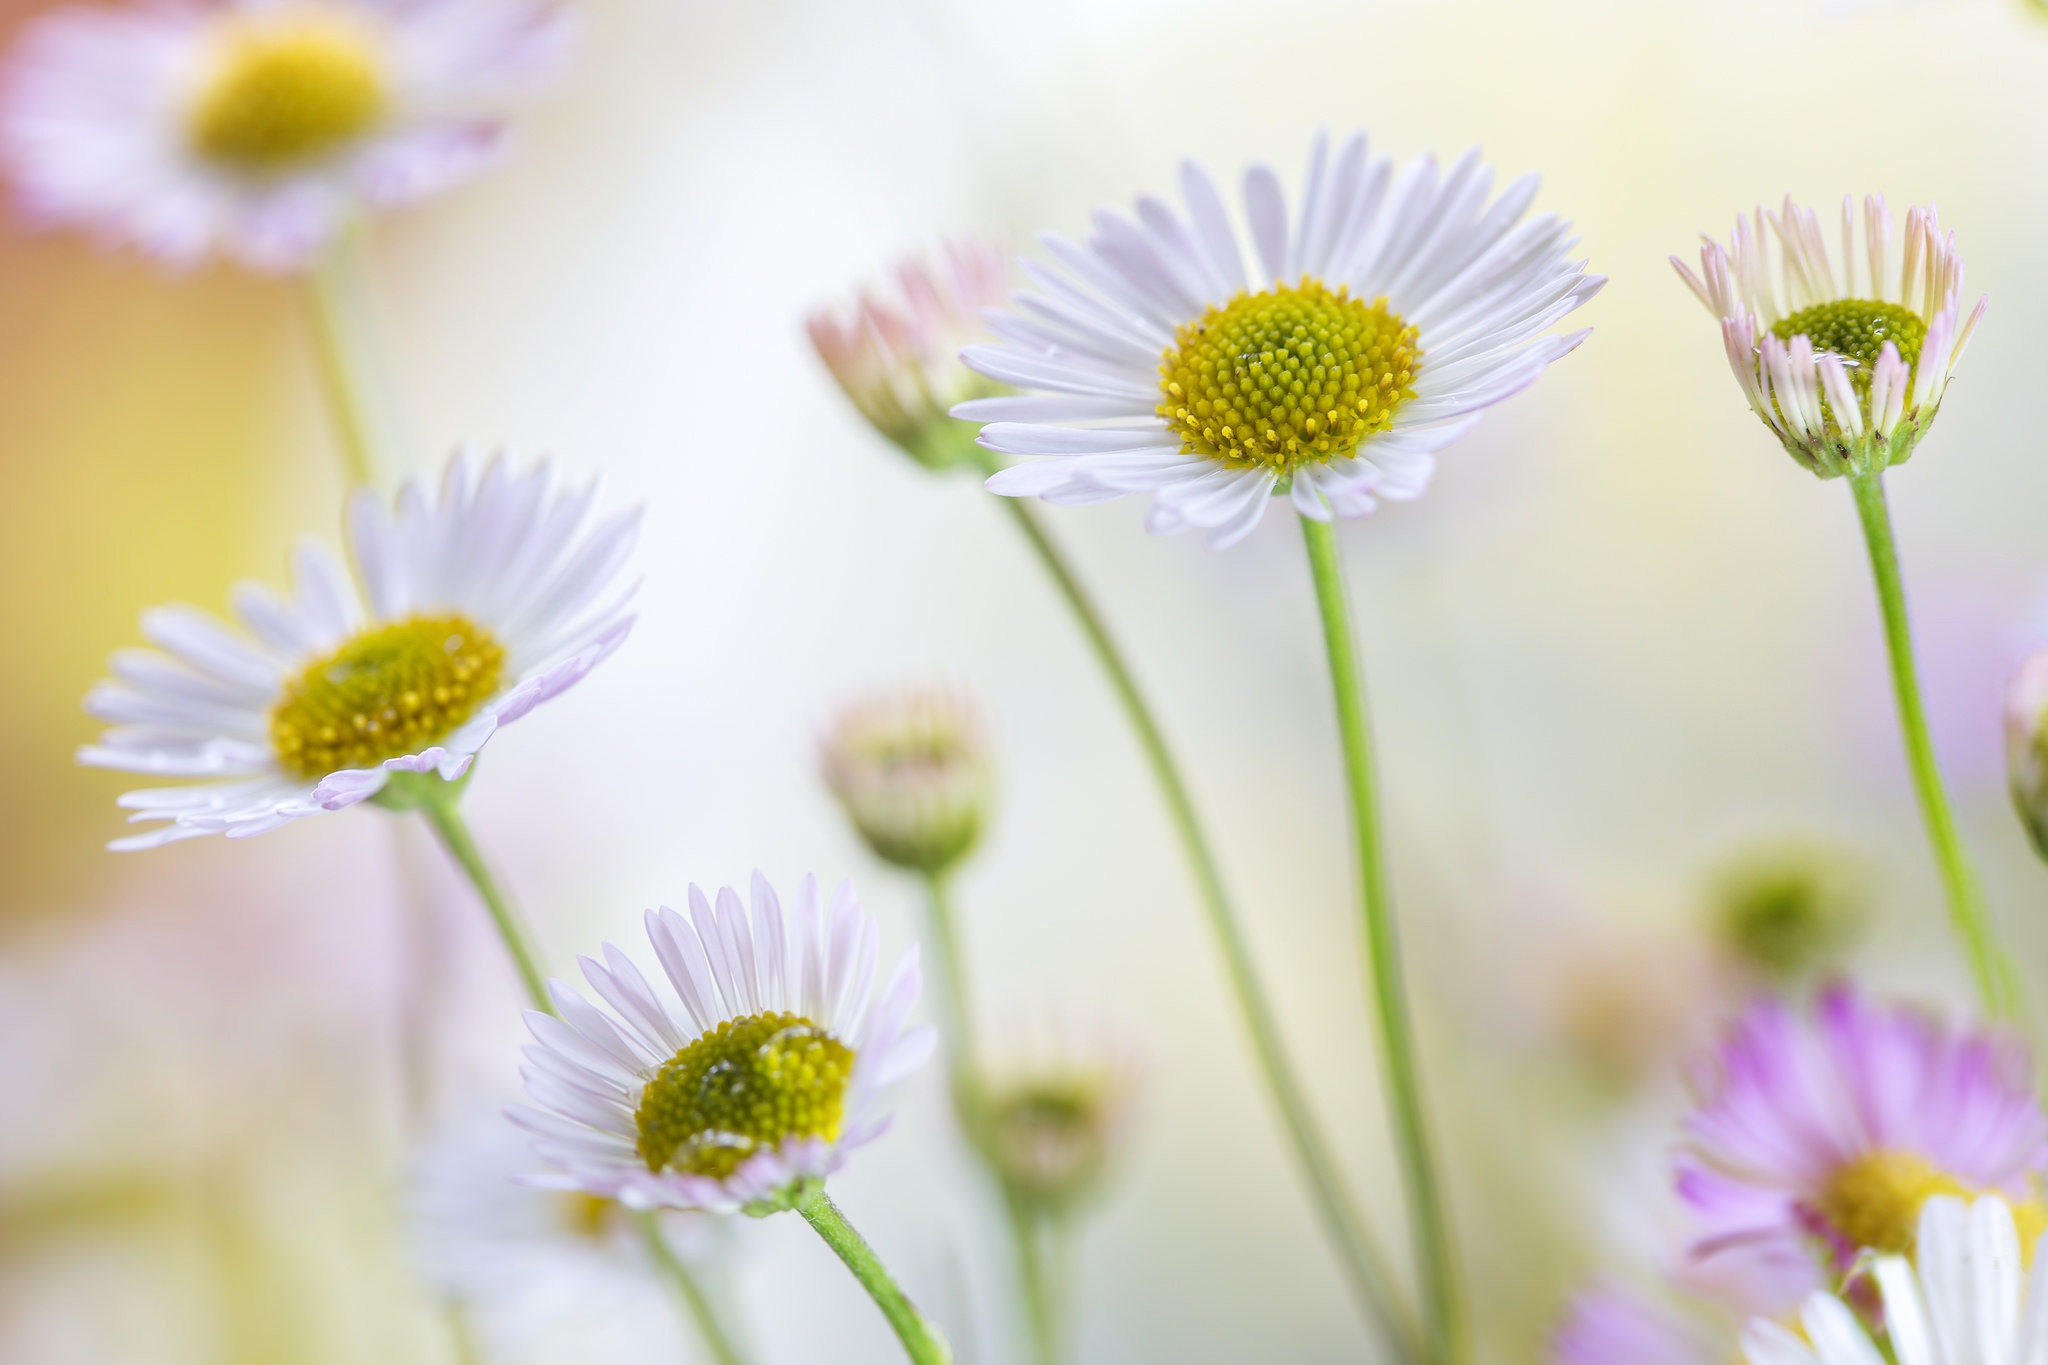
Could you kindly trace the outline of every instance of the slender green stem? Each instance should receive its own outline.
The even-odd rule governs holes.
[[[676,1253],[661,1233],[656,1215],[649,1210],[635,1214],[652,1259],[668,1280],[685,1307],[696,1329],[717,1365],[744,1365],[745,1357],[731,1339],[707,1295],[689,1267]]]
[[[459,807],[460,794],[453,785],[435,779],[418,785],[420,811],[484,903],[506,949],[513,960],[533,1007],[545,1012],[553,1012],[533,935],[515,906],[505,894],[470,833]]]
[[[1881,472],[1848,477],[1864,533],[1883,620],[1901,735],[1921,814],[1945,890],[1952,925],[1962,941],[1980,995],[1989,1014],[2009,1021],[2017,1016],[2019,1002],[2014,969],[1999,940],[1960,837],[1931,742],[1916,671],[1902,577]]]
[[[344,481],[351,488],[376,486],[377,469],[374,407],[353,297],[353,274],[347,255],[349,247],[345,236],[330,249],[308,274],[309,305],[319,371],[335,426],[336,446],[342,458]]]
[[[1059,1236],[1058,1230],[1044,1227],[1048,1220],[1035,1211],[1026,1201],[1006,1192],[1004,1200],[1016,1258],[1032,1365],[1057,1365],[1063,1356],[1064,1283],[1057,1278],[1046,1254],[1045,1237],[1048,1230]]]
[[[1271,1008],[1251,961],[1247,942],[1178,766],[1147,703],[1099,611],[1026,499],[1005,498],[1001,500],[1074,616],[1123,709],[1159,789],[1197,885],[1203,909],[1224,961],[1228,979],[1264,1078],[1310,1190],[1311,1202],[1334,1248],[1343,1276],[1366,1316],[1400,1356],[1414,1356],[1417,1336],[1411,1319],[1392,1291],[1392,1277],[1317,1125],[1283,1046]]]
[[[820,1183],[798,1200],[796,1208],[847,1266],[886,1318],[914,1365],[951,1365],[952,1352],[942,1334],[925,1317],[891,1277],[870,1245],[845,1218]]]
[[[1408,1204],[1410,1231],[1421,1294],[1427,1360],[1441,1363],[1456,1359],[1461,1346],[1457,1285],[1447,1217],[1426,1122],[1395,923],[1380,840],[1368,722],[1363,686],[1336,540],[1331,523],[1301,518],[1329,657],[1358,855],[1366,965],[1373,993],[1383,1077]]]
[[[928,871],[923,878],[929,944],[933,951],[942,1046],[946,1053],[955,1106],[961,1120],[977,1144],[982,1120],[978,1054],[967,975],[964,971],[950,888],[944,873]]]

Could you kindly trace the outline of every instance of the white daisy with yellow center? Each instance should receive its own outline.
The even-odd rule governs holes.
[[[569,1186],[637,1208],[673,1207],[764,1214],[787,1208],[887,1128],[881,1093],[929,1058],[936,1038],[930,1027],[907,1025],[921,982],[915,947],[907,950],[876,997],[877,927],[844,884],[827,905],[815,878],[805,878],[787,914],[773,888],[756,872],[748,905],[728,886],[712,901],[692,885],[688,917],[664,907],[646,912],[646,931],[674,998],[658,993],[624,952],[607,943],[603,962],[582,958],[583,976],[611,1010],[600,1010],[559,980],[549,984],[559,1017],[534,1010],[526,1016],[536,1040],[523,1073],[533,1105],[510,1114],[534,1135],[535,1150]]]
[[[1839,226],[1839,259],[1830,254],[1829,237],[1817,213],[1787,198],[1778,214],[1756,209],[1751,219],[1737,218],[1729,244],[1705,240],[1697,274],[1675,255],[1671,263],[1696,296],[1720,320],[1728,362],[1751,407],[1797,461],[1822,478],[1870,474],[1907,459],[1936,416],[1950,379],[1987,305],[1982,297],[1963,315],[1964,268],[1953,232],[1942,232],[1934,206],[1909,209],[1902,243],[1893,243],[1893,219],[1882,195],[1871,195],[1860,206],[1845,196]]]
[[[304,265],[358,209],[414,201],[469,175],[497,153],[511,104],[560,65],[569,32],[565,13],[554,0],[231,0],[204,6],[70,7],[30,23],[9,60],[0,94],[0,143],[20,200],[35,219],[87,226],[105,237],[181,263],[220,249],[260,268],[289,269]]]
[[[113,677],[89,694],[87,709],[115,727],[78,756],[86,764],[160,776],[217,781],[132,792],[119,799],[135,820],[163,826],[110,845],[125,851],[218,832],[240,838],[375,797],[400,773],[459,779],[495,732],[576,683],[623,642],[634,621],[627,607],[636,585],[618,581],[637,537],[638,508],[590,522],[596,488],[559,491],[551,465],[516,473],[502,457],[481,469],[459,454],[437,492],[415,480],[401,489],[394,509],[366,491],[351,505],[349,569],[321,545],[306,545],[295,556],[296,593],[288,597],[245,583],[234,594],[241,631],[193,608],[168,607],[144,614],[143,631],[157,649],[125,651],[111,661]]]
[[[1605,284],[1571,257],[1571,225],[1550,214],[1521,222],[1538,189],[1532,174],[1490,201],[1493,175],[1472,151],[1445,172],[1427,157],[1397,173],[1390,159],[1370,157],[1361,133],[1330,156],[1325,138],[1315,140],[1299,214],[1292,226],[1278,176],[1263,164],[1246,173],[1243,201],[1258,264],[1250,275],[1221,196],[1203,168],[1189,161],[1180,172],[1185,215],[1149,195],[1139,201],[1136,221],[1101,210],[1087,242],[1043,236],[1059,267],[1024,263],[1032,286],[988,322],[1003,344],[967,348],[962,359],[985,376],[1034,392],[964,402],[954,415],[987,423],[980,442],[997,453],[1038,458],[997,473],[987,484],[994,492],[1075,505],[1151,491],[1153,532],[1202,528],[1217,547],[1249,535],[1271,494],[1287,492],[1300,514],[1320,520],[1368,514],[1380,500],[1418,497],[1433,471],[1433,456],[1585,338],[1547,332]]]

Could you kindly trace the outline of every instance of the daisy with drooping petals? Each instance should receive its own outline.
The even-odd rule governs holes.
[[[1953,232],[1942,232],[1933,206],[1908,210],[1902,247],[1893,261],[1892,217],[1881,195],[1866,196],[1859,214],[1852,197],[1842,201],[1839,261],[1830,255],[1827,234],[1816,212],[1787,198],[1780,213],[1756,209],[1752,219],[1737,218],[1730,245],[1705,241],[1698,275],[1674,255],[1673,267],[1720,322],[1728,361],[1752,408],[1795,459],[1818,476],[1867,475],[1906,460],[1935,418],[1951,377],[1986,307],[1984,298],[1963,314],[1964,269]],[[1779,244],[1775,269],[1769,242]]]
[[[961,363],[961,348],[988,336],[983,310],[1002,301],[1010,284],[1009,259],[1001,247],[968,237],[946,245],[937,263],[908,259],[897,268],[895,298],[864,291],[849,314],[820,310],[806,321],[811,342],[847,397],[876,430],[929,469],[943,471],[977,455],[972,430],[949,414],[956,404],[1000,389]]]
[[[2041,1254],[2039,1239],[2022,1237],[2012,1208],[1996,1197],[1978,1198],[1972,1205],[1953,1197],[1930,1198],[1919,1219],[1913,1261],[1894,1254],[1875,1259],[1872,1272],[1882,1298],[1884,1351],[1880,1349],[1854,1308],[1835,1295],[1815,1291],[1801,1307],[1799,1333],[1765,1319],[1752,1323],[1741,1339],[1748,1365],[1939,1365],[2039,1365],[2048,1359],[2048,1259]]]
[[[2006,1034],[1948,1028],[1911,1008],[1879,1009],[1841,986],[1824,992],[1810,1021],[1771,1001],[1753,1006],[1733,1027],[1700,1077],[1700,1102],[1686,1123],[1689,1143],[1678,1164],[1678,1191],[1698,1219],[1695,1258],[1742,1256],[1772,1263],[1785,1307],[1828,1275],[1844,1272],[1862,1251],[1907,1252],[1924,1204],[1933,1195],[1998,1191],[2022,1201],[2032,1196],[2031,1179],[2048,1168],[2048,1124],[2035,1100],[2026,1050]],[[2027,1202],[2023,1214],[2038,1225],[2040,1207]]]
[[[582,958],[584,978],[612,1010],[600,1010],[560,981],[549,983],[559,1017],[533,1010],[527,1018],[536,1040],[523,1071],[534,1107],[513,1112],[534,1134],[536,1151],[574,1187],[636,1207],[771,1212],[785,1207],[887,1128],[881,1093],[929,1058],[935,1039],[931,1028],[907,1024],[921,981],[915,948],[904,954],[876,999],[873,990],[878,931],[845,884],[827,904],[814,877],[804,880],[787,914],[773,888],[757,872],[748,905],[728,886],[712,900],[692,886],[688,917],[664,907],[646,913],[646,930],[676,1003],[656,991],[622,950],[606,944],[603,962]]]
[[[1033,288],[1015,295],[1013,311],[989,318],[1003,344],[970,347],[962,357],[982,374],[1033,393],[968,401],[955,414],[986,422],[981,444],[1003,454],[1038,457],[993,476],[991,491],[1080,504],[1151,491],[1150,530],[1204,529],[1217,547],[1248,535],[1274,492],[1290,491],[1296,511],[1318,520],[1369,513],[1381,498],[1415,498],[1426,486],[1436,453],[1468,429],[1483,410],[1517,392],[1587,335],[1546,333],[1605,283],[1570,258],[1571,226],[1553,215],[1517,224],[1537,192],[1536,177],[1523,177],[1489,205],[1493,174],[1470,152],[1445,173],[1426,157],[1397,174],[1389,158],[1369,158],[1362,133],[1329,156],[1326,138],[1315,141],[1298,218],[1292,225],[1277,175],[1263,164],[1246,174],[1243,202],[1257,257],[1249,272],[1221,196],[1203,168],[1189,161],[1180,172],[1185,214],[1150,196],[1139,200],[1136,221],[1102,210],[1087,242],[1044,236],[1058,267],[1024,263]]]
[[[360,208],[393,206],[429,195],[472,173],[497,153],[509,104],[560,64],[568,34],[567,16],[553,0],[227,0],[215,4],[66,7],[30,24],[10,58],[0,96],[0,145],[24,210],[37,220],[85,227],[173,262],[188,263],[219,249],[261,269],[287,270],[304,266]]]
[[[546,1181],[640,1209],[677,1208],[765,1216],[792,1208],[808,1220],[873,1297],[916,1365],[944,1365],[952,1359],[943,1337],[910,1302],[824,1190],[825,1179],[888,1127],[882,1092],[928,1060],[936,1041],[932,1029],[907,1023],[921,983],[916,948],[906,951],[876,996],[877,929],[846,884],[826,903],[814,876],[804,879],[789,913],[758,871],[747,904],[728,886],[712,900],[692,885],[688,917],[664,907],[646,912],[646,930],[673,997],[657,991],[626,953],[607,943],[603,962],[582,958],[584,978],[611,1009],[599,1009],[561,981],[548,982],[554,1013],[531,1010],[526,1019],[536,1040],[521,1071],[534,1104],[508,1113],[533,1135],[535,1152],[556,1172]]]
[[[210,780],[128,793],[119,803],[160,828],[113,843],[121,851],[214,833],[240,838],[380,796],[397,780],[458,780],[494,733],[575,684],[624,640],[634,620],[626,608],[634,587],[617,581],[637,536],[638,509],[587,524],[596,488],[560,491],[548,464],[518,473],[501,457],[479,469],[467,455],[456,456],[437,492],[417,481],[405,485],[392,508],[365,491],[351,505],[349,567],[322,547],[308,544],[296,555],[296,591],[289,597],[246,584],[234,596],[241,631],[189,607],[146,612],[142,629],[157,649],[116,654],[112,679],[92,691],[86,707],[113,726],[79,761],[159,777]]]

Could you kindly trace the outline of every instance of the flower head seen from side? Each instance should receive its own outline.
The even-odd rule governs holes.
[[[1434,455],[1471,427],[1483,410],[1519,391],[1587,335],[1548,332],[1605,283],[1571,258],[1571,225],[1549,214],[1522,222],[1538,188],[1535,176],[1522,177],[1489,203],[1493,174],[1470,152],[1445,172],[1426,157],[1397,173],[1388,157],[1371,158],[1361,133],[1330,154],[1326,138],[1315,140],[1299,210],[1292,222],[1277,174],[1260,164],[1245,176],[1244,207],[1256,253],[1250,271],[1219,191],[1201,166],[1185,162],[1180,177],[1185,213],[1149,196],[1139,201],[1135,220],[1101,210],[1085,243],[1050,234],[1042,239],[1055,264],[1024,263],[1031,286],[989,321],[1001,344],[970,347],[963,356],[977,371],[1029,393],[968,401],[955,414],[986,423],[980,441],[992,452],[1031,458],[990,478],[992,492],[1080,504],[1151,492],[1151,531],[1203,530],[1217,547],[1249,535],[1271,494],[1288,491],[1299,513],[1319,520],[1368,514],[1380,500],[1418,497],[1432,473]]]
[[[582,959],[585,980],[611,1009],[602,1010],[559,981],[550,984],[560,1018],[533,1010],[526,1016],[536,1041],[522,1070],[533,1106],[511,1111],[563,1185],[637,1208],[666,1207],[763,1215],[791,1207],[887,1127],[882,1093],[930,1057],[934,1032],[906,1022],[921,985],[915,948],[906,952],[877,995],[873,990],[878,932],[846,885],[827,903],[814,877],[800,885],[790,911],[757,872],[746,904],[732,888],[721,888],[714,901],[692,886],[687,917],[665,907],[647,912],[646,930],[672,995],[659,993],[622,950],[606,944],[603,962]]]
[[[822,765],[826,781],[858,832],[876,855],[894,866],[935,875],[949,871],[974,848],[987,821],[993,779],[979,719],[967,701],[940,691],[905,693],[856,705],[843,712],[823,743]]]
[[[1871,1272],[1882,1301],[1882,1333],[1877,1341],[1854,1307],[1834,1294],[1816,1291],[1806,1298],[1799,1313],[1799,1332],[1766,1319],[1751,1323],[1740,1345],[1748,1365],[1873,1365],[1888,1360],[1900,1365],[2035,1365],[2048,1357],[2048,1259],[2040,1255],[2039,1238],[2022,1235],[2013,1208],[1999,1197],[1981,1197],[1970,1203],[1943,1195],[1930,1199],[1919,1217],[1912,1260],[1896,1254],[1875,1258]]]
[[[627,608],[635,585],[618,581],[637,537],[638,509],[591,521],[596,486],[561,491],[547,463],[519,473],[502,456],[481,467],[458,454],[437,491],[415,480],[401,489],[393,507],[364,491],[351,506],[349,567],[318,544],[297,553],[293,594],[243,584],[233,599],[242,630],[189,607],[160,608],[143,615],[143,632],[157,649],[124,651],[112,659],[113,677],[90,694],[86,708],[113,727],[78,756],[85,764],[196,782],[132,792],[119,799],[135,820],[161,826],[111,845],[125,851],[213,833],[244,837],[379,796],[396,780],[460,779],[494,733],[575,684],[623,642],[634,620]]]
[[[1795,459],[1821,478],[1869,474],[1906,460],[1931,424],[1987,303],[1982,298],[1964,315],[1964,269],[1953,232],[1942,232],[1933,206],[1908,210],[1902,244],[1893,244],[1893,219],[1881,195],[1871,195],[1858,210],[1852,197],[1842,201],[1839,260],[1830,255],[1827,233],[1817,213],[1788,199],[1777,214],[1758,208],[1751,219],[1737,218],[1729,245],[1705,241],[1698,274],[1675,256],[1671,263],[1720,324],[1728,362],[1751,407]]]
[[[894,293],[864,292],[848,311],[820,310],[806,321],[811,343],[848,398],[875,429],[926,467],[942,471],[976,458],[972,429],[948,414],[957,404],[1001,389],[960,362],[960,349],[989,335],[981,313],[1004,299],[1011,276],[1008,254],[991,243],[965,237],[944,246],[936,261],[909,259],[898,266]]]
[[[0,87],[0,146],[24,210],[37,222],[74,225],[181,265],[220,250],[260,269],[302,268],[361,209],[393,206],[428,196],[471,174],[500,151],[509,107],[562,63],[568,36],[568,16],[553,0],[224,0],[206,5],[78,5],[31,21],[10,57]]]
[[[1037,1211],[1054,1216],[1068,1214],[1094,1200],[1128,1145],[1140,1091],[1142,1066],[1135,1047],[1111,1037],[1062,1033],[1059,1037],[1020,1047],[987,1067],[981,1081],[977,1141],[1012,1198]]]
[[[1712,1338],[1703,1330],[1638,1293],[1618,1285],[1601,1283],[1576,1293],[1551,1337],[1547,1358],[1549,1365],[1726,1365]]]
[[[1922,1208],[1930,1196],[2003,1192],[2018,1200],[2031,1196],[2031,1178],[2048,1167],[2048,1124],[2036,1102],[2025,1048],[2004,1033],[1949,1028],[1911,1007],[1873,1007],[1844,986],[1824,990],[1810,1019],[1771,1000],[1755,1004],[1733,1025],[1698,1078],[1699,1102],[1686,1123],[1688,1143],[1678,1163],[1678,1189],[1696,1220],[1695,1258],[1746,1256],[1782,1265],[1777,1281],[1786,1307],[1824,1277],[1846,1271],[1863,1251],[1908,1252]],[[2042,1211],[2032,1202],[2019,1207],[2038,1226]]]

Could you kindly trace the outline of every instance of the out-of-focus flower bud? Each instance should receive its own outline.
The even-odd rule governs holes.
[[[2006,692],[2005,725],[2008,776],[2015,805],[2037,851],[2048,859],[2048,648],[2031,653],[2013,676]]]
[[[1713,928],[1724,952],[1742,967],[1778,984],[1815,975],[1834,969],[1859,936],[1867,918],[1868,882],[1860,865],[1845,851],[1819,842],[1787,839],[1757,845],[1732,856],[1708,880],[1708,905]]]
[[[861,836],[877,856],[893,865],[936,876],[947,872],[974,848],[986,823],[993,784],[976,714],[962,698],[935,691],[912,693],[861,703],[842,714],[825,741],[821,760],[826,781]]]
[[[1131,1053],[1111,1046],[1067,1042],[1028,1060],[995,1067],[984,1083],[977,1143],[1011,1195],[1045,1214],[1060,1215],[1074,1211],[1096,1195],[1127,1144],[1139,1084],[1139,1069]]]
[[[990,243],[969,239],[948,244],[935,265],[917,259],[904,262],[897,270],[897,298],[881,298],[865,292],[848,315],[821,310],[807,321],[811,342],[849,398],[877,430],[928,468],[941,471],[977,461],[976,426],[947,415],[956,403],[1004,391],[1001,386],[969,370],[958,358],[962,346],[989,338],[980,312],[1005,298],[1009,274],[1008,255]]]

